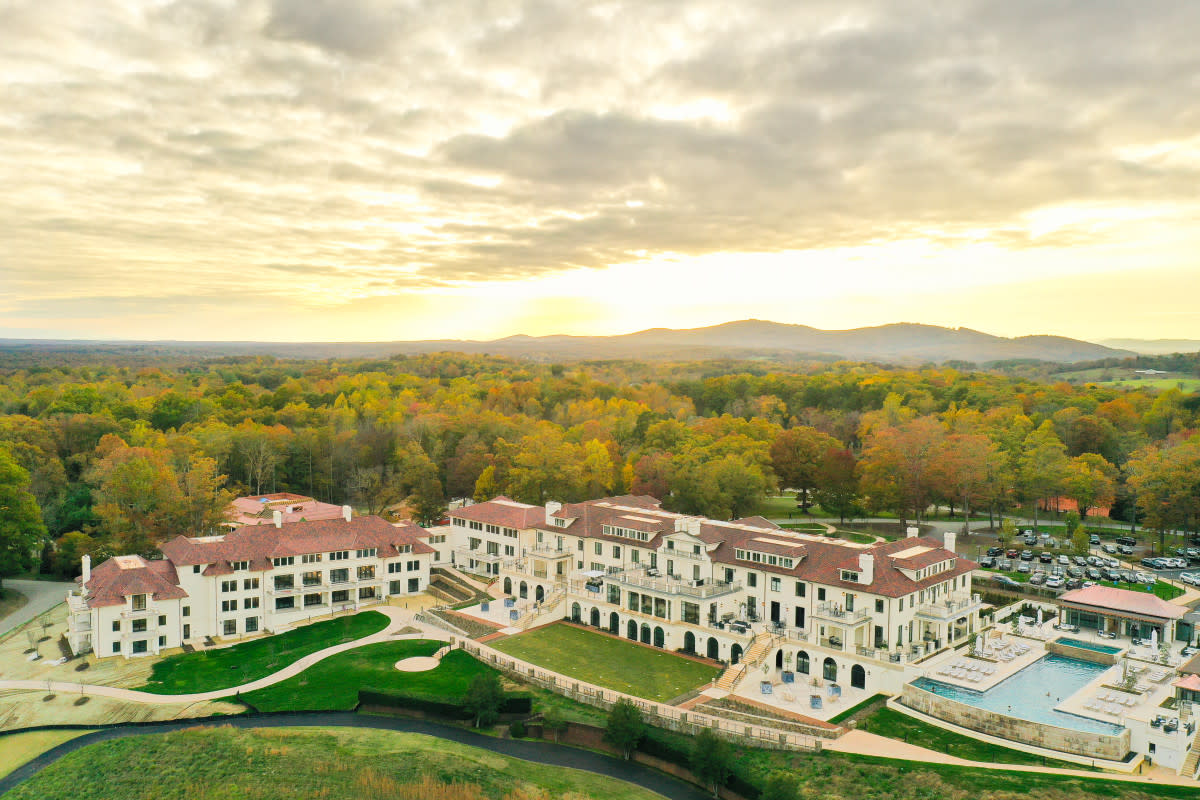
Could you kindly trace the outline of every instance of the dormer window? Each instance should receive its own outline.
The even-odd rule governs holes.
[[[553,522],[555,526],[560,527],[567,527],[567,520],[559,518],[554,518]]]
[[[846,570],[841,570],[841,581],[848,582],[859,583],[859,573],[854,571]]]

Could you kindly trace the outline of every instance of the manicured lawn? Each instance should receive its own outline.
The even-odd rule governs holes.
[[[383,691],[402,690],[406,693],[440,700],[464,696],[473,677],[492,670],[463,651],[450,651],[435,669],[425,672],[409,673],[396,670],[393,664],[402,659],[417,656],[430,656],[443,646],[444,642],[429,640],[403,640],[376,643],[335,655],[314,665],[300,674],[272,686],[242,695],[244,700],[262,711],[311,710],[348,710],[356,706],[359,688]]]
[[[52,731],[33,731],[11,734],[0,738],[0,777],[4,777],[27,762],[58,745],[89,732],[88,730],[66,730]]]
[[[514,657],[589,683],[651,700],[665,702],[710,682],[720,673],[718,668],[678,656],[671,653],[567,625],[555,624],[525,633],[491,642],[491,646]]]
[[[28,602],[28,598],[22,593],[10,588],[0,589],[0,619],[24,606]]]
[[[884,706],[858,722],[858,728],[883,736],[904,741],[968,760],[1012,764],[1034,764],[1076,769],[1087,769],[1076,764],[1050,759],[1016,750],[987,743],[926,723]]]
[[[453,800],[562,798],[630,800],[652,800],[660,796],[621,781],[571,769],[546,766],[494,754],[484,750],[421,735],[388,731],[330,728],[253,729],[212,728],[132,737],[91,745],[64,757],[5,797],[20,800],[146,800],[153,798],[187,798],[193,800],[320,798],[327,800],[420,799]]]
[[[180,654],[164,658],[153,666],[151,678],[141,690],[159,694],[181,694],[211,691],[240,685],[264,677],[313,652],[379,632],[388,626],[388,617],[376,611],[366,611],[358,614],[314,623],[276,636],[270,636],[221,649]]]

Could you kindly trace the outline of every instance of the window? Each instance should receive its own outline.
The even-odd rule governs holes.
[[[848,582],[852,582],[857,583],[859,579],[859,573],[855,571],[845,570],[841,570],[841,580]]]
[[[636,549],[631,548],[630,553],[630,559],[632,563],[640,563],[640,551]]]
[[[182,639],[186,640],[191,638],[191,629],[190,624],[186,624],[183,626],[183,630]]]
[[[825,594],[825,588],[818,588],[817,595],[817,601],[823,601],[826,599]]]
[[[221,592],[224,593],[233,592],[237,591],[238,584],[237,580],[221,581]]]
[[[285,557],[272,558],[272,562],[275,567],[290,566],[294,564],[294,556],[289,556]]]
[[[112,628],[113,632],[121,632],[121,625],[120,621],[114,621],[112,624]]]
[[[341,560],[345,560],[349,558],[349,551],[337,551],[329,553],[331,561]]]
[[[621,548],[617,545],[613,545],[612,550],[612,556],[615,560],[619,560],[621,557]]]
[[[875,599],[875,613],[883,613],[884,609],[884,601],[881,599]]]
[[[500,546],[498,542],[488,541],[486,544],[486,551],[488,555],[499,555],[499,550]]]
[[[747,585],[750,587],[757,587],[757,574],[753,572],[747,572]]]
[[[369,548],[365,549],[360,549],[356,551],[356,558],[371,558],[376,557],[377,549],[375,548]]]
[[[392,574],[403,571],[403,566],[402,562],[392,562],[387,565],[389,574]]]
[[[311,593],[309,594],[305,594],[303,600],[304,607],[308,607],[317,606],[322,604],[322,593]]]
[[[190,617],[190,606],[183,606],[182,609],[182,617]]]
[[[286,590],[294,588],[294,575],[292,574],[274,576],[274,586],[275,590]]]
[[[480,545],[482,540],[478,538],[472,537],[469,540],[469,550],[477,550]]]
[[[135,654],[143,654],[148,652],[147,641],[146,639],[132,641],[132,652]]]
[[[257,632],[258,630],[259,621],[257,617],[245,617],[244,629],[246,633],[250,633]]]
[[[733,583],[735,578],[734,571],[732,568],[725,568],[724,573],[725,577],[724,578],[725,583]]]
[[[462,527],[466,527],[466,521],[462,519],[458,518],[452,518],[451,521],[452,525]]]
[[[796,597],[806,597],[806,584],[800,580],[795,582],[794,592]]]
[[[418,571],[420,568],[420,561],[416,560],[412,560],[407,562],[406,563],[406,571]]]
[[[133,620],[131,629],[133,633],[145,632],[147,629],[147,620],[144,618]]]
[[[259,578],[255,577],[256,578],[247,578],[243,580],[243,590],[251,590],[258,589],[260,585]]]
[[[397,595],[402,593],[403,582],[400,580],[393,580],[389,582],[388,594]]]
[[[112,654],[120,654],[120,643],[115,641],[112,645]]]
[[[259,608],[260,602],[260,597],[248,597],[243,600],[243,608],[247,610]]]
[[[223,621],[223,635],[228,636],[236,635],[237,631],[236,620],[231,619]]]
[[[611,583],[607,585],[607,602],[614,604],[619,605],[620,601],[620,587]]]
[[[331,602],[336,603],[343,603],[349,601],[349,590],[338,590],[331,593]]]
[[[477,530],[478,531],[483,529],[481,522],[477,521],[469,521],[469,528],[473,530]]]
[[[359,581],[375,579],[375,568],[373,564],[368,566],[361,566],[357,568],[357,578]]]
[[[137,594],[132,596],[132,611],[144,611],[147,607],[147,595],[143,594]]]
[[[408,580],[408,590],[411,594],[419,591],[419,579],[413,578]]]
[[[698,555],[701,553],[701,549],[700,545],[693,545],[693,554]]]
[[[681,608],[683,622],[699,625],[699,605],[684,601]]]
[[[594,555],[602,555],[602,542],[594,542]]]
[[[376,587],[364,587],[359,589],[358,595],[360,600],[368,599],[372,599],[376,597]]]
[[[302,564],[321,563],[324,554],[319,553],[315,553],[313,554],[306,554],[302,556]]]
[[[280,598],[276,598],[275,605],[275,610],[289,610],[295,608],[295,597],[282,597]]]
[[[667,549],[671,550],[675,549],[675,544],[674,540],[668,540],[667,543]]]
[[[158,641],[158,647],[163,649],[166,645],[166,636],[159,636]]]
[[[236,561],[231,563],[231,568],[236,571],[243,570],[248,570],[250,565],[250,561]]]
[[[781,579],[777,577],[770,577],[770,590],[774,592],[779,592],[781,589]]]
[[[330,570],[329,577],[331,583],[344,583],[349,581],[349,571],[346,567],[339,569]]]
[[[515,550],[514,546],[510,545],[504,545],[504,556],[515,556]]]
[[[577,541],[577,548],[578,552],[583,552],[584,550],[584,543],[582,539],[581,539]]]
[[[193,568],[193,574],[200,574],[201,570],[201,566],[199,565],[194,565]]]
[[[238,602],[235,598],[235,600],[228,600],[222,601],[222,613],[228,613],[237,610],[238,606]]]
[[[553,524],[558,527],[565,527],[567,524],[567,520],[558,518],[553,519]]]
[[[319,571],[310,571],[302,574],[302,582],[304,586],[310,586],[319,585],[322,581],[322,573]]]
[[[167,617],[164,615],[160,615],[158,619],[158,625],[161,627],[166,626],[167,622]]]

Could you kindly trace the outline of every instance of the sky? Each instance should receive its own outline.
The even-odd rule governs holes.
[[[1015,335],[1049,333],[1088,339],[1200,337],[1200,4],[1192,0],[722,0],[153,0],[0,0],[0,338],[351,341],[615,333],[756,318],[838,329],[907,321]]]

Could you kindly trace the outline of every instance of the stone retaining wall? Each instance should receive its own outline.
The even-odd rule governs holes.
[[[1045,643],[1045,650],[1050,653],[1089,662],[1110,666],[1117,663],[1121,653],[1107,653],[1083,647],[1079,647],[1060,643],[1052,640]]]
[[[1130,751],[1130,732],[1126,729],[1117,734],[1100,734],[1074,730],[1015,718],[949,699],[908,684],[904,688],[899,702],[906,706],[929,716],[972,730],[1016,742],[1092,758],[1122,761]]]

